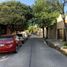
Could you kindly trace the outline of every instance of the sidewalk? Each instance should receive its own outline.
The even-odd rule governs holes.
[[[67,49],[65,49],[63,48],[64,42],[62,40],[58,40],[48,39],[46,41],[47,45],[58,50],[59,51],[64,54],[67,55]]]

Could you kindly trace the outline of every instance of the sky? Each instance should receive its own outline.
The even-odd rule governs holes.
[[[30,5],[34,4],[34,0],[16,0],[22,2],[22,3],[32,6]]]
[[[67,6],[65,6],[65,13],[67,13]]]
[[[33,3],[34,5],[35,0],[16,0],[19,1],[22,3],[27,4],[25,5],[30,5],[30,7]],[[9,1],[7,0],[0,0],[0,2]],[[65,12],[67,12],[67,5],[65,8]]]
[[[31,5],[30,6],[35,3],[33,2],[36,0],[16,0],[19,1],[27,5]],[[0,0],[0,2],[9,1],[7,0]]]

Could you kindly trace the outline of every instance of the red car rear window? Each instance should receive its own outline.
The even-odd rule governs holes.
[[[0,40],[12,40],[13,38],[13,36],[0,36]]]

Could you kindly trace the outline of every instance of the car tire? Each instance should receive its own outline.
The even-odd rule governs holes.
[[[22,44],[24,44],[24,41],[22,41]]]
[[[14,52],[14,53],[18,53],[18,46],[16,46],[16,48]]]

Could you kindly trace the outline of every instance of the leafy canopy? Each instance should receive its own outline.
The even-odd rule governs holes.
[[[51,0],[36,0],[34,5],[33,6],[33,11],[35,15],[35,16],[38,20],[38,24],[42,27],[46,27],[52,25],[56,22],[56,19],[59,15],[59,11],[57,10],[55,10],[55,8],[52,4]]]

